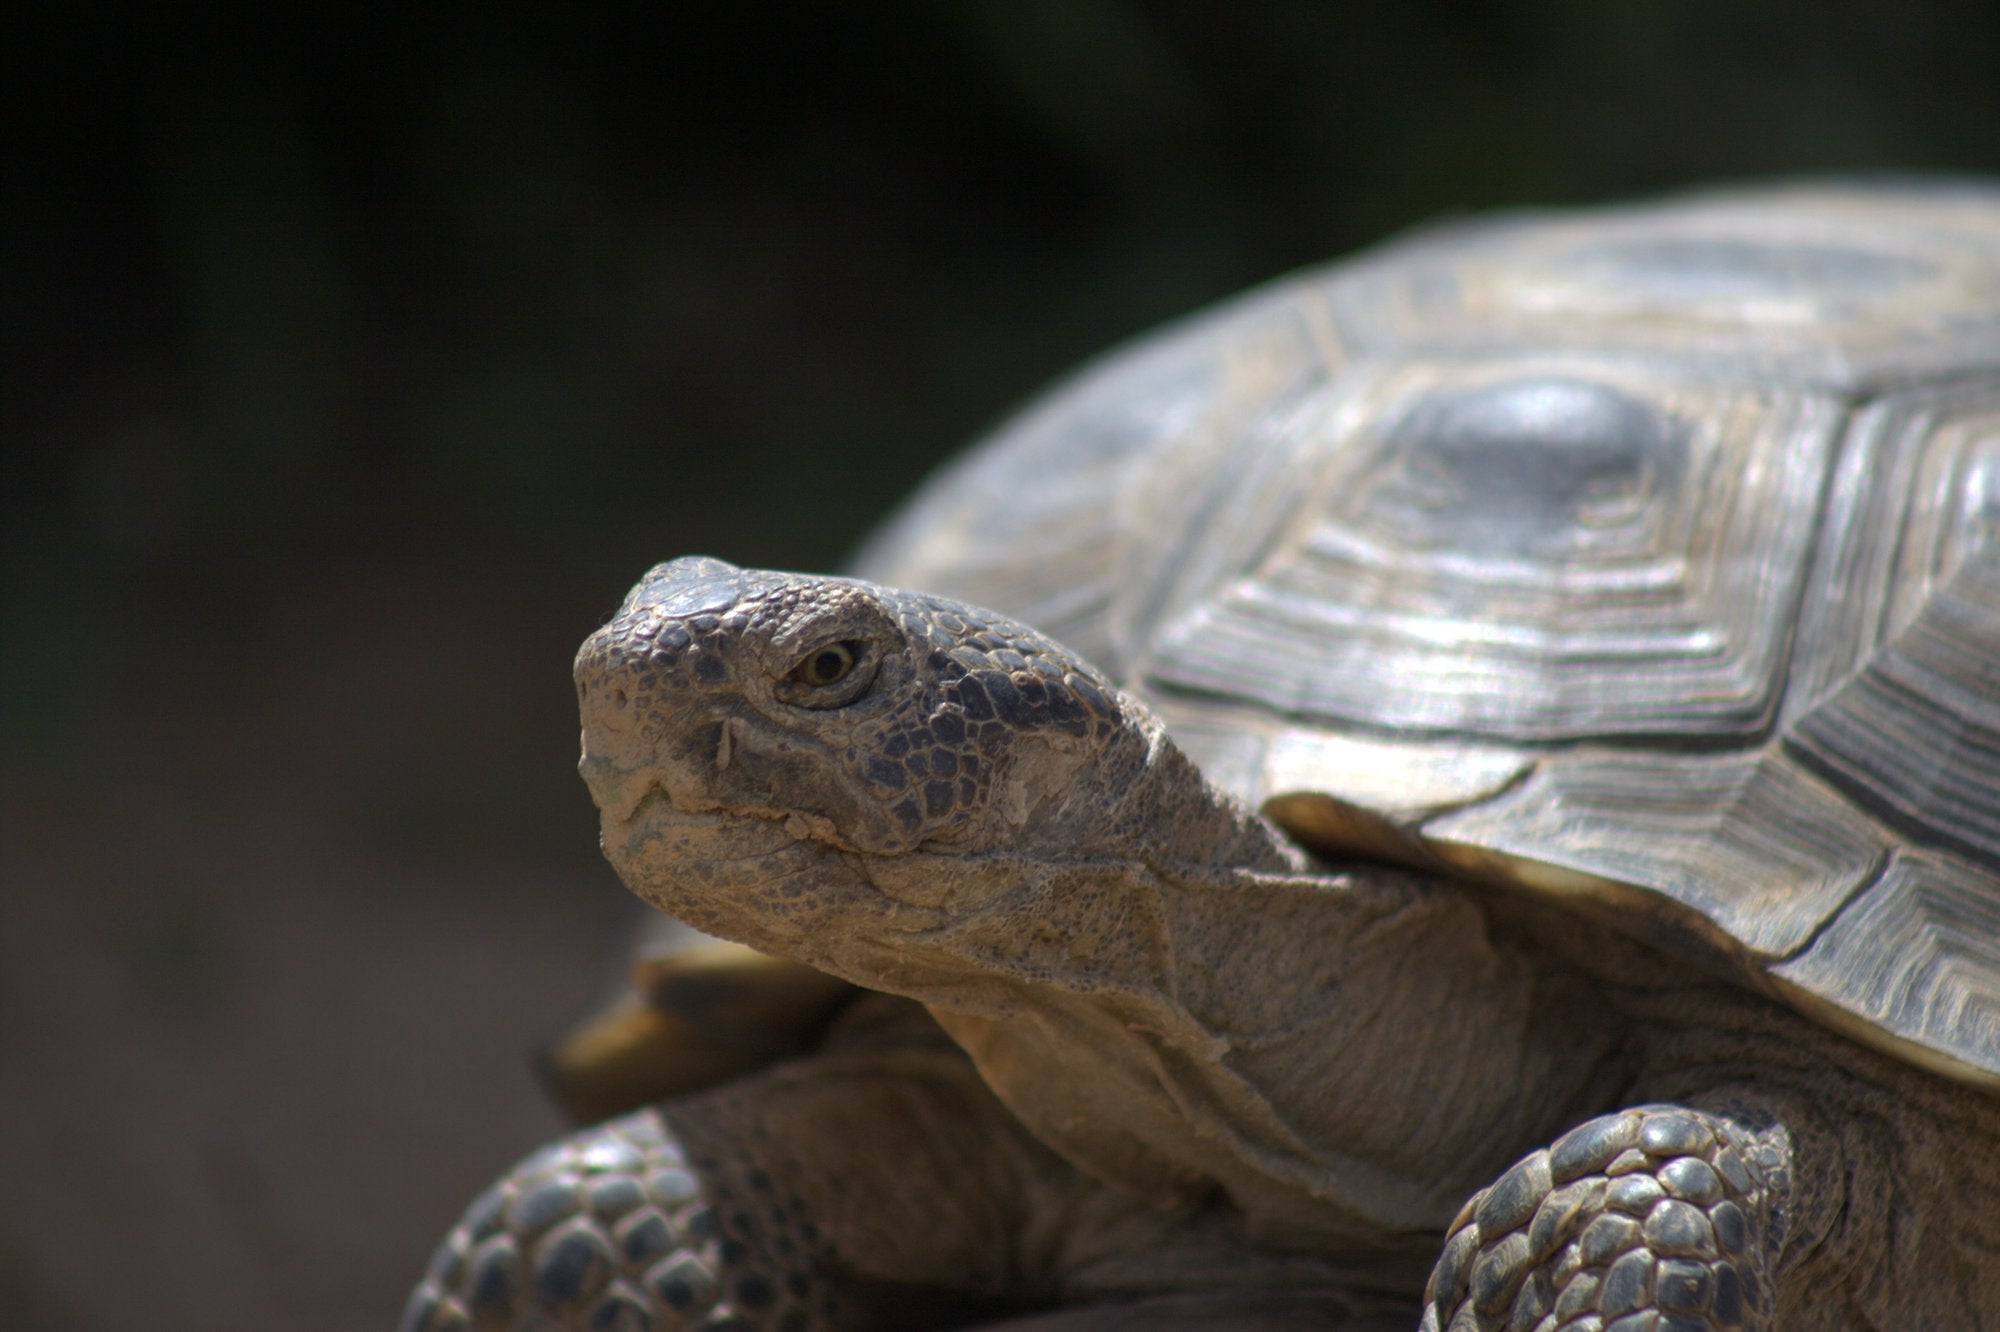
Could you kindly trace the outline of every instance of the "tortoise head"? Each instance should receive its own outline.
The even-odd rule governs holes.
[[[912,852],[961,858],[1004,849],[1010,856],[1104,854],[1132,827],[1110,813],[1159,740],[1157,724],[1092,668],[1026,626],[955,602],[853,580],[741,569],[717,560],[690,556],[654,567],[578,653],[575,673],[583,724],[582,773],[601,811],[605,852],[635,892],[684,919],[757,946],[788,952],[836,914],[864,910],[916,929],[937,919],[937,905],[885,897],[870,863]]]

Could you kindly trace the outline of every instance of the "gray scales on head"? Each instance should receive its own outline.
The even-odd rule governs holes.
[[[532,1157],[467,1214],[410,1303],[409,1327],[929,1326],[1062,1307],[1022,1326],[1687,1329],[1984,1326],[2000,1296],[2000,543],[2000,192],[1946,186],[1745,191],[1591,214],[1515,217],[1434,230],[1252,294],[1092,366],[936,478],[862,556],[859,582],[680,560],[654,570],[578,657],[587,780],[603,811],[605,849],[635,892],[695,925],[866,988],[815,990],[788,1060],[675,1074],[670,1098]],[[683,980],[706,965],[700,946],[657,965]]]

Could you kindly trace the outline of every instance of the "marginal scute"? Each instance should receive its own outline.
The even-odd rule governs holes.
[[[1460,845],[1475,854],[1501,852],[1578,874],[1579,895],[1605,898],[1626,928],[1682,953],[1692,945],[1724,958],[1740,950],[1758,959],[1785,956],[1810,939],[1854,892],[1877,874],[1891,840],[1886,831],[1855,815],[1838,793],[1779,753],[1768,750],[1718,755],[1608,751],[1544,761],[1526,781],[1497,799],[1430,820],[1421,832],[1447,859],[1458,860]]]
[[[1492,799],[1520,781],[1535,766],[1535,755],[1519,748],[1469,744],[1438,745],[1336,733],[1293,724],[1272,733],[1258,757],[1252,785],[1237,792],[1252,804],[1282,793],[1322,792],[1409,830],[1443,811]],[[1207,772],[1214,747],[1210,728],[1183,713],[1169,713],[1169,725],[1180,722],[1176,732],[1203,761]],[[1255,720],[1235,718],[1239,734],[1256,734]]]
[[[2000,920],[2000,901],[1991,872],[1950,852],[1899,851],[1884,874],[1844,910],[1804,951],[1772,968],[1772,973],[1809,1011],[1866,1039],[1894,1032],[1903,1057],[1959,1078],[2000,1086]]]
[[[544,1076],[558,1099],[578,1122],[596,1122],[667,1096],[698,1090],[807,1047],[853,994],[852,987],[801,964],[762,955],[736,944],[710,939],[662,915],[654,918],[632,964],[632,992],[563,1034],[542,1056]],[[592,1187],[622,1188],[617,1175],[654,1148],[663,1154],[650,1160],[655,1168],[679,1161],[665,1142],[645,1138],[639,1121],[623,1121],[632,1126],[624,1136],[592,1142],[589,1155],[573,1158],[577,1169],[613,1173]],[[680,1171],[680,1187],[693,1197],[694,1180]],[[611,1205],[591,1192],[591,1207],[601,1210]]]
[[[1331,862],[1362,859],[1434,869],[1435,863],[1419,838],[1372,811],[1317,791],[1295,792],[1281,791],[1262,803],[1262,812],[1304,847]]]

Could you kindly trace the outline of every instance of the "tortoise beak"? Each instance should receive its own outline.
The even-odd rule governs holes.
[[[689,711],[728,680],[727,664],[695,640],[689,626],[735,605],[747,589],[744,570],[706,557],[689,557],[658,565],[635,587],[615,617],[584,640],[573,665],[583,739],[579,769],[595,801],[608,818],[623,822],[652,791],[698,800],[701,787],[695,772],[719,756],[681,752],[717,728]]]
[[[629,756],[603,743],[602,733],[595,734],[587,724],[582,735],[582,752],[578,767],[593,800],[609,821],[626,822],[645,798],[659,788],[656,771],[649,762],[631,763]]]

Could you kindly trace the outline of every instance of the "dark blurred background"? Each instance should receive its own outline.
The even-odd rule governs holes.
[[[1855,170],[2000,171],[2000,8],[1989,0],[1403,4],[930,3],[577,7],[527,20],[495,7],[286,6],[185,18],[175,6],[79,5],[8,21],[0,81],[12,151],[0,194],[0,373],[0,1328],[365,1329],[390,1325],[433,1240],[483,1181],[559,1126],[529,1077],[525,1051],[586,1002],[611,964],[621,902],[576,778],[569,655],[650,562],[690,550],[780,566],[827,568],[931,465],[1065,366],[1168,315],[1443,212],[1618,197],[1722,178]]]

